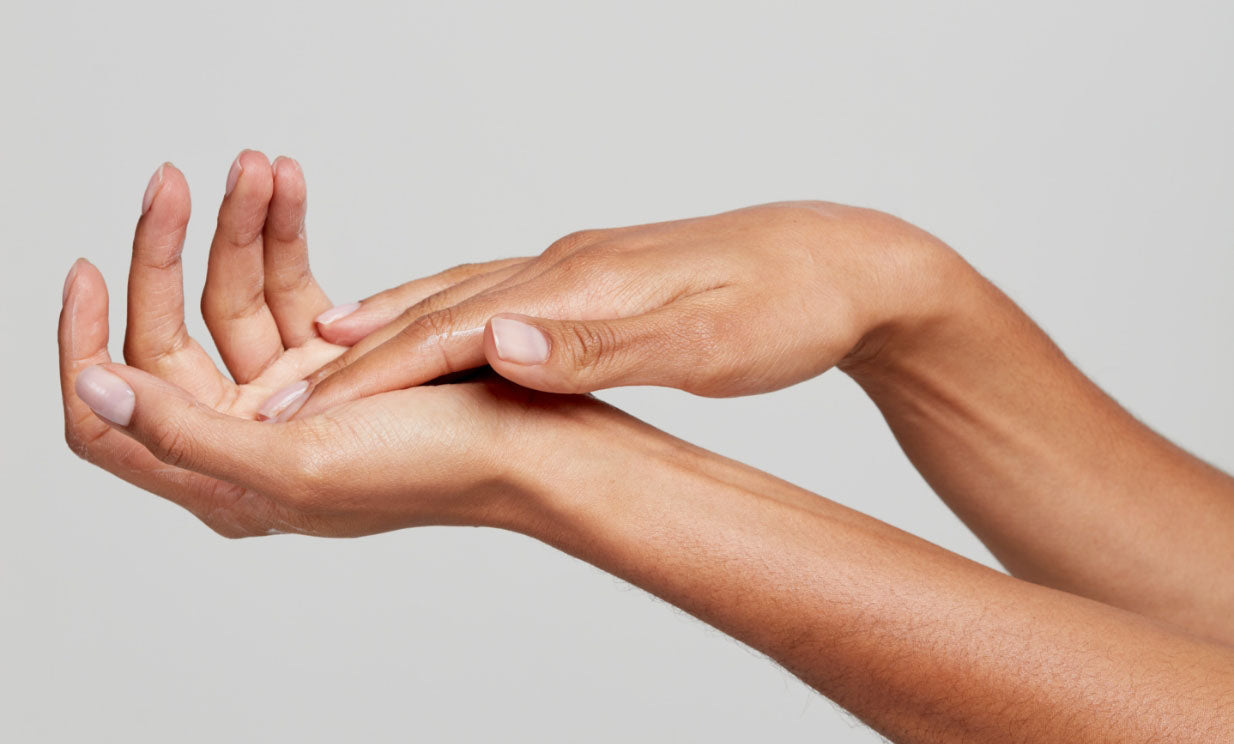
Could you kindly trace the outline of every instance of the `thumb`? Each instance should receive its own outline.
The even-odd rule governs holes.
[[[279,437],[275,426],[228,416],[200,403],[184,390],[138,369],[118,364],[100,364],[85,369],[76,377],[75,390],[77,397],[108,424],[136,440],[163,462],[259,491],[278,480],[291,453],[279,451],[288,447],[284,437]]]
[[[611,387],[635,385],[657,385],[699,392],[696,388],[708,375],[702,374],[715,343],[708,330],[709,323],[698,321],[683,324],[682,312],[669,306],[646,314],[627,318],[596,320],[552,320],[512,314],[501,314],[490,319],[485,330],[484,348],[488,363],[500,375],[524,387],[554,393],[584,393]]]

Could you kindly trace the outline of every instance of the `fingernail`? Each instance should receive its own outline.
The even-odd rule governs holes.
[[[154,200],[162,185],[164,169],[167,164],[165,163],[158,167],[152,176],[144,193],[143,197],[141,214],[144,216],[149,210]]]
[[[305,396],[309,385],[307,381],[303,380],[282,388],[270,396],[261,406],[258,410],[258,415],[265,419],[273,419],[299,398]]]
[[[98,366],[93,366],[84,370],[78,375],[75,385],[76,394],[84,402],[99,416],[119,426],[128,426],[135,406],[135,394],[131,387],[120,377]]]
[[[274,418],[274,423],[279,423],[286,422],[300,410],[305,404],[309,397],[306,391],[298,396]]]
[[[271,169],[274,180],[277,180],[277,177],[279,165],[283,158],[280,156],[274,159],[271,163]]]
[[[331,308],[318,315],[315,319],[315,323],[322,325],[328,325],[345,317],[357,311],[361,306],[359,302],[347,303],[349,304],[339,305]]]
[[[542,331],[531,325],[509,318],[492,318],[491,323],[492,331],[498,357],[502,360],[517,364],[530,365],[541,364],[548,360],[549,350],[548,339]]]
[[[239,154],[233,162],[228,174],[225,192],[225,196],[229,196],[234,189],[243,170]]]
[[[77,274],[80,265],[84,259],[80,258],[75,261],[67,275],[64,284],[62,294],[62,305],[67,301],[70,291]]]

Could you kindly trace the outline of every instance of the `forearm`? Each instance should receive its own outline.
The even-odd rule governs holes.
[[[701,452],[628,420],[616,427],[605,417],[563,425],[561,449],[551,484],[528,472],[529,513],[513,526],[638,585],[771,656],[811,685],[898,742],[998,741],[1204,741],[1234,725],[1234,657],[1229,650],[1175,634],[1137,616],[998,574],[872,519],[753,470]]]
[[[957,260],[942,275],[946,281],[934,290],[941,309],[929,321],[912,326],[892,323],[872,334],[861,355],[847,369],[878,405],[909,457],[933,487],[1015,575],[1169,621],[1207,637],[1234,642],[1234,585],[1225,569],[1234,557],[1234,479],[1184,452],[1136,420],[1077,370],[1035,324],[998,290]]]

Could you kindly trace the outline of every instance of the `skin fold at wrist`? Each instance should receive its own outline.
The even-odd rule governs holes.
[[[927,233],[906,225],[911,234],[880,254],[877,269],[871,271],[871,281],[867,283],[858,341],[836,366],[861,384],[895,375],[906,366],[912,366],[914,358],[941,348],[943,339],[964,334],[966,325],[998,310],[990,300],[988,282],[951,248]]]

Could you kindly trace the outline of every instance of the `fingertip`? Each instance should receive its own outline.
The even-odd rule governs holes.
[[[78,272],[85,259],[83,258],[78,258],[73,263],[64,281],[62,292],[62,305],[67,303],[70,293]]]
[[[249,458],[267,441],[261,438],[263,433],[253,421],[229,416],[197,401],[195,397],[181,387],[134,367],[105,362],[85,368],[74,383],[78,399],[98,416],[135,440],[161,461],[178,468],[245,485],[261,481],[272,467],[267,459],[257,466]]]
[[[269,163],[264,154],[258,151],[245,149],[234,159],[228,176],[227,191],[220,206],[213,245],[210,273],[215,271],[215,252],[221,247],[248,249],[241,251],[229,250],[221,265],[227,265],[226,274],[233,277],[246,276],[245,282],[239,282],[229,290],[229,294],[241,294],[248,296],[252,289],[250,285],[260,279],[261,246],[257,241],[265,230],[273,189],[273,180]],[[207,278],[207,290],[218,289],[210,280],[212,273]]]
[[[239,190],[241,196],[252,193],[263,194],[267,200],[273,187],[273,173],[270,162],[264,153],[251,149],[244,149],[234,159],[228,173],[224,197],[230,197]]]
[[[245,148],[236,156],[236,162],[239,163],[244,171],[249,172],[259,171],[264,168],[268,170],[270,165],[270,161],[264,153],[258,150],[249,148]]]
[[[166,169],[167,163],[162,163],[154,172],[149,179],[145,190],[143,194],[141,212],[143,216],[148,213],[163,184],[164,173]]]
[[[348,365],[343,364],[337,359],[304,378],[305,387],[296,397],[276,418],[280,421],[310,417],[357,396],[354,391],[349,392],[347,386],[339,387],[337,379],[330,379],[337,373],[347,368]]]
[[[284,409],[284,410],[276,415],[273,420],[274,423],[283,423],[289,421],[297,416],[308,400],[308,393],[305,391],[291,401]]]
[[[355,315],[362,306],[360,302],[355,302],[335,306],[318,315],[314,320],[319,335],[324,339],[334,344],[350,346],[378,326],[372,323],[365,323],[363,318]]]
[[[344,323],[337,326],[332,326],[324,327],[317,325],[318,334],[322,339],[337,346],[352,347],[367,335],[362,331],[347,327]]]
[[[153,411],[166,410],[166,403],[172,400],[197,404],[192,395],[179,386],[141,369],[121,363],[108,360],[102,360],[91,368],[120,379],[128,389],[132,391],[134,399],[140,398],[146,413],[137,412],[149,419]],[[97,373],[90,373],[98,379],[104,379]]]
[[[509,332],[513,324],[525,326],[521,319],[525,316],[503,314],[491,318],[485,327],[483,338],[483,351],[487,363],[498,375],[520,386],[548,392],[559,392],[550,381],[552,370],[544,363],[527,363],[510,359],[511,351],[511,337]]]
[[[94,275],[101,276],[101,272],[97,268],[90,260],[84,257],[79,257],[74,263],[73,268],[77,270],[78,272],[87,271]]]
[[[298,161],[291,157],[283,155],[279,155],[272,160],[270,166],[272,174],[277,183],[281,178],[289,181],[297,178],[297,176],[302,176],[302,169]]]
[[[66,277],[63,293],[64,314],[70,326],[74,328],[81,326],[85,322],[101,321],[105,331],[107,318],[107,290],[101,273],[91,262],[84,258],[78,258],[73,264]]]
[[[289,415],[294,412],[293,407],[297,410],[308,392],[309,384],[306,380],[300,380],[277,390],[265,401],[259,407],[257,413],[258,420],[273,421],[286,412],[290,411]]]
[[[84,258],[78,258],[71,267],[64,285],[62,310],[60,314],[58,332],[58,342],[62,371],[75,367],[83,361],[105,355],[109,332],[107,314],[108,301],[106,287],[97,268]]]
[[[97,364],[81,370],[74,383],[75,394],[83,402],[99,417],[117,426],[128,427],[137,401],[133,388],[124,377],[116,373],[115,369],[123,365],[105,364]]]
[[[490,352],[500,361],[516,365],[525,366],[543,365],[549,359],[551,344],[548,334],[542,329],[530,322],[527,316],[500,314],[489,319],[485,331],[485,343],[486,357],[492,360],[493,356],[488,356]]]
[[[293,159],[285,156],[278,156],[271,165],[272,177],[272,188],[267,229],[278,238],[286,242],[303,239],[305,230],[306,196],[306,186],[297,162]]]
[[[188,186],[182,172],[170,162],[164,162],[155,171],[147,185],[142,204],[142,223],[153,221],[160,224],[163,229],[179,229],[187,224],[191,204]]]
[[[320,398],[316,396],[316,387],[310,386],[280,412],[270,419],[270,423],[283,423],[296,419],[308,418],[324,410],[325,404],[320,402]]]
[[[181,182],[185,182],[185,178],[181,170],[170,161],[166,161],[159,166],[163,173],[164,179],[175,179]]]
[[[272,181],[274,190],[273,200],[277,203],[284,204],[291,208],[302,210],[306,201],[306,186],[302,171],[298,162],[292,158],[285,156],[278,156],[271,164]]]

